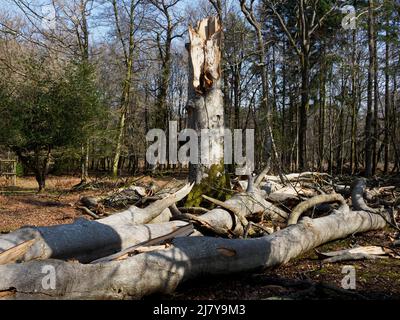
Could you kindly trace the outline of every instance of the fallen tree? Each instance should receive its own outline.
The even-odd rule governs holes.
[[[183,198],[190,192],[192,185],[187,185],[175,193],[153,203],[143,209],[132,206],[126,210],[108,217],[94,221],[79,219],[72,224],[43,227],[33,227],[23,228],[9,234],[0,236],[0,257],[3,251],[8,250],[34,238],[34,243],[28,248],[23,256],[18,255],[18,260],[23,261],[52,258],[63,259],[75,259],[81,262],[88,262],[117,252],[139,243],[170,233],[178,227],[183,225],[183,221],[164,222],[170,220],[172,214],[168,208]],[[244,234],[244,226],[239,222],[240,218],[234,216],[230,211],[223,208],[216,208],[200,216],[184,215],[179,219],[187,220],[201,225],[221,235],[233,235],[240,236]],[[245,217],[257,212],[262,212],[274,219],[285,220],[288,214],[264,199],[265,193],[257,190],[253,192],[236,194],[230,199],[226,201],[226,206],[236,208],[241,216]]]
[[[115,256],[119,260],[101,259],[90,264],[50,259],[20,263],[10,263],[0,266],[0,295],[8,298],[20,298],[107,299],[137,299],[155,292],[170,293],[182,282],[196,277],[202,274],[210,274],[214,275],[248,271],[281,265],[302,254],[327,242],[345,237],[357,233],[384,228],[391,217],[389,212],[374,212],[370,210],[351,211],[345,202],[341,202],[341,206],[330,215],[314,219],[305,217],[298,222],[268,236],[250,239],[226,239],[200,236],[175,238],[166,244],[151,242],[145,250],[134,247]],[[263,193],[256,190],[253,196],[237,194],[230,201],[230,205],[223,204],[224,208],[214,209],[199,217],[208,223],[220,223],[222,227],[229,227],[234,230],[234,224],[241,225],[235,214],[230,213],[234,204],[238,213],[242,212],[245,216],[258,208],[259,203],[248,202],[244,206],[243,201],[260,197]],[[354,185],[353,195],[357,200],[352,202],[356,209],[361,199],[358,195],[363,193],[365,186],[360,180]],[[55,286],[43,285],[49,279],[46,270],[54,270]],[[185,222],[175,221],[164,225],[172,226],[175,222],[184,227]],[[220,219],[211,220],[212,212]],[[137,227],[149,227],[149,224]]]
[[[223,274],[247,271],[280,265],[301,254],[324,243],[356,233],[383,228],[386,224],[385,219],[374,213],[359,211],[349,212],[348,208],[342,207],[332,215],[315,219],[305,218],[297,224],[265,237],[247,240],[235,239],[231,240],[206,237],[176,238],[170,248],[136,255],[125,260],[93,264],[70,263],[58,260],[33,261],[19,264],[9,264],[0,266],[0,291],[9,291],[13,298],[28,298],[101,299],[137,299],[156,292],[170,293],[183,281],[205,274]],[[48,266],[54,267],[56,284],[55,289],[43,287],[44,271]]]
[[[119,251],[141,242],[170,233],[178,227],[184,225],[183,221],[173,221],[175,222],[148,224],[152,222],[158,222],[167,216],[167,222],[171,216],[168,207],[187,196],[193,185],[187,184],[177,192],[153,203],[143,209],[132,206],[128,209],[117,214],[95,221],[89,221],[85,219],[79,219],[70,224],[42,227],[26,227],[5,235],[0,236],[0,257],[3,252],[31,240],[35,240],[22,256],[18,256],[18,260],[23,261],[52,258],[63,259],[76,259],[82,262],[89,262],[93,260]]]

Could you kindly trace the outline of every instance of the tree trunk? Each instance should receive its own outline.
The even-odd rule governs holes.
[[[356,78],[356,49],[357,51],[356,43],[356,39],[357,33],[354,29],[352,36],[352,59],[351,57],[352,65],[351,77],[352,89],[352,99],[351,122],[351,137],[350,160],[350,170],[351,174],[354,174],[356,166],[357,168],[356,161],[356,144],[357,122],[357,101]]]
[[[379,134],[379,116],[378,111],[379,105],[378,70],[378,65],[379,63],[377,55],[377,48],[378,44],[377,39],[377,32],[376,30],[377,26],[375,23],[375,12],[373,18],[374,20],[374,31],[373,35],[374,47],[373,53],[374,57],[374,77],[373,79],[374,83],[373,87],[374,97],[374,105],[373,128],[373,147],[372,145],[373,153],[372,157],[373,163],[372,174],[375,174],[378,166],[379,158],[378,148]]]
[[[319,98],[320,96],[319,107],[319,124],[320,122],[319,131],[319,170],[323,172],[324,162],[325,139],[325,128],[326,106],[326,62],[323,60],[320,72],[320,93]],[[324,50],[323,59],[325,59],[325,45]]]
[[[88,175],[89,165],[89,153],[90,147],[89,140],[87,140],[85,144],[81,146],[81,183],[83,183],[87,182],[89,174]]]
[[[190,163],[189,174],[189,180],[198,184],[205,178],[210,168],[214,165],[218,166],[223,164],[224,154],[223,142],[224,134],[224,113],[223,96],[221,88],[221,52],[220,47],[222,30],[218,18],[208,18],[199,22],[196,28],[189,27],[190,42],[188,48],[190,60],[189,87],[189,93],[187,106],[189,121],[189,127],[197,132],[199,138],[198,149],[198,164]],[[209,138],[209,145],[205,147],[209,153],[208,163],[200,163],[203,158],[203,151],[201,147],[201,134],[203,129],[211,129],[212,133]]]
[[[307,169],[307,114],[309,106],[309,59],[307,51],[302,54],[301,59],[301,74],[302,78],[301,95],[301,101],[299,113],[299,133],[298,137],[299,153],[299,170],[302,171]]]
[[[390,143],[389,139],[391,122],[390,121],[390,75],[389,71],[390,65],[390,47],[389,30],[387,29],[386,32],[385,56],[385,123],[384,140],[383,145],[384,143],[384,173],[387,174],[389,170],[389,149]],[[387,27],[388,29],[390,25],[389,21],[387,21]]]
[[[372,112],[373,102],[373,84],[375,77],[375,47],[374,34],[375,22],[373,10],[374,10],[374,0],[369,0],[369,9],[368,28],[369,50],[369,59],[368,82],[368,89],[367,87],[368,94],[367,111],[365,129],[365,136],[366,140],[365,151],[365,176],[370,177],[373,172],[372,146],[373,146],[372,136],[373,116]]]
[[[34,167],[35,177],[38,184],[38,192],[41,192],[45,190],[46,185],[45,180],[46,182],[46,177],[48,173],[49,168],[51,151],[50,147],[48,147],[48,148],[45,152],[44,156],[42,156],[42,152],[40,149],[36,149],[35,152],[35,162]]]
[[[119,39],[123,47],[125,59],[124,58],[125,68],[125,74],[121,98],[121,113],[118,128],[118,133],[114,157],[112,165],[112,170],[113,176],[118,176],[119,161],[120,159],[125,129],[126,118],[131,98],[131,91],[132,73],[134,49],[135,48],[134,39],[134,17],[135,1],[131,0],[129,16],[129,41],[128,48],[125,47],[124,35],[122,34],[120,26],[120,15],[118,9],[117,2],[113,0],[113,4],[114,16]]]

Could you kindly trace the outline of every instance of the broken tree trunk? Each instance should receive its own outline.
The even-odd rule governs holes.
[[[186,215],[182,215],[189,218],[192,222],[225,236],[229,234],[237,236],[243,236],[245,228],[238,217],[240,215],[245,218],[253,214],[260,213],[274,221],[282,222],[286,222],[288,215],[287,213],[266,200],[265,199],[265,192],[255,188],[253,192],[239,193],[224,202],[221,207],[218,207],[200,216]],[[233,210],[230,208],[236,208]]]
[[[224,116],[223,95],[221,87],[221,40],[222,32],[220,22],[215,16],[199,21],[196,28],[189,27],[189,33],[190,43],[186,45],[189,53],[189,81],[187,109],[188,110],[189,128],[194,129],[201,138],[198,142],[198,151],[196,163],[191,162],[189,169],[189,180],[199,185],[213,164],[222,167],[220,171],[223,172],[224,146]],[[210,134],[206,138],[203,129],[211,129]]]
[[[352,234],[386,227],[385,219],[381,216],[370,212],[360,211],[349,212],[348,207],[343,206],[332,215],[315,219],[305,218],[297,224],[288,227],[271,235],[260,238],[247,240],[237,239],[233,240],[202,237],[176,238],[170,248],[138,254],[125,260],[86,265],[55,260],[34,261],[18,264],[9,264],[0,266],[0,291],[3,295],[10,294],[9,298],[22,299],[26,298],[101,299],[138,299],[155,292],[168,293],[174,291],[180,282],[206,274],[217,275],[248,271],[283,264],[307,251],[332,240],[343,238]],[[54,270],[54,286],[45,285],[50,275],[42,270]]]
[[[120,213],[95,221],[80,219],[71,224],[42,227],[30,227],[20,229],[8,234],[0,236],[0,255],[5,251],[33,239],[37,241],[27,248],[25,254],[18,260],[25,261],[51,258],[64,259],[76,259],[82,262],[86,262],[115,253],[133,245],[167,234],[187,223],[180,221],[156,224],[145,224],[150,222],[154,222],[170,213],[168,209],[171,205],[187,196],[193,186],[188,184],[175,193],[153,203],[143,209],[132,207]]]

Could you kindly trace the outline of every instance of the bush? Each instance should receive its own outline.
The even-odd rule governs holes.
[[[25,175],[25,169],[22,163],[18,162],[16,168],[16,173],[17,177],[21,177]]]

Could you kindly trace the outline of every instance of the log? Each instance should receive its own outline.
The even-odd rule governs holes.
[[[280,203],[285,203],[289,201],[293,201],[301,199],[303,197],[313,197],[318,195],[315,190],[311,190],[299,187],[297,188],[291,185],[290,185],[271,193],[271,194],[268,195],[267,199],[273,202]]]
[[[375,255],[371,254],[361,253],[347,253],[339,256],[335,256],[328,258],[325,259],[321,262],[326,263],[332,263],[348,261],[365,260],[387,259],[389,258],[386,256]]]
[[[331,263],[347,261],[352,260],[362,260],[367,259],[371,260],[375,259],[388,258],[388,256],[394,257],[396,258],[400,258],[393,250],[386,248],[378,246],[365,246],[363,247],[357,247],[349,249],[323,253],[317,252],[318,256],[323,259],[323,263]]]
[[[155,202],[143,209],[132,207],[120,213],[95,221],[90,221],[81,218],[70,224],[42,227],[33,227],[23,228],[11,233],[0,236],[0,253],[29,240],[36,239],[34,243],[27,251],[21,260],[24,261],[53,258],[62,259],[76,259],[82,262],[87,262],[114,253],[141,242],[170,233],[178,227],[186,224],[180,220],[169,223],[142,225],[151,222],[156,222],[161,213],[164,218],[171,215],[168,208],[174,203],[184,198],[191,190],[193,185],[188,184],[175,193]]]
[[[335,202],[339,202],[343,205],[347,205],[343,197],[339,194],[330,194],[328,195],[321,195],[313,197],[313,198],[303,202],[296,206],[293,210],[289,217],[288,221],[288,225],[296,224],[301,214],[310,209],[320,204],[327,203]]]
[[[248,223],[247,219],[245,218],[246,214],[246,213],[239,210],[236,207],[232,206],[225,202],[220,201],[216,199],[214,199],[205,195],[201,196],[206,200],[210,201],[210,202],[227,210],[233,213],[242,225],[242,227],[247,227]]]
[[[115,254],[105,257],[96,260],[90,263],[97,263],[115,260],[120,260],[128,257],[130,253],[132,253],[138,249],[138,248],[142,248],[146,246],[153,246],[158,245],[168,240],[178,237],[183,237],[188,236],[193,233],[193,225],[189,224],[177,229],[170,233],[163,236],[157,237],[145,242],[140,243],[134,246],[130,247]]]
[[[366,192],[366,186],[367,180],[364,178],[357,178],[352,185],[352,205],[354,210],[362,210],[370,212],[381,216],[386,218],[386,215],[382,214],[386,211],[382,208],[372,208],[367,205],[365,201],[363,196]],[[394,228],[400,231],[399,227],[396,220],[396,214],[391,207],[390,217],[385,221]]]
[[[58,299],[138,299],[154,293],[172,293],[181,282],[204,274],[215,275],[256,270],[262,268],[277,266],[283,264],[305,252],[330,241],[346,237],[351,234],[384,228],[387,224],[383,217],[369,212],[361,211],[348,212],[336,210],[332,215],[315,219],[305,218],[297,224],[264,237],[250,240],[236,239],[231,240],[205,237],[176,238],[170,248],[136,255],[125,260],[93,264],[70,263],[59,260],[32,261],[18,264],[9,264],[0,266],[0,291],[9,291],[11,295],[5,298],[24,299]],[[50,267],[55,273],[56,285],[50,288],[43,285],[45,274],[42,272]]]
[[[287,222],[288,214],[271,203],[265,200],[265,192],[258,189],[254,189],[254,192],[248,193],[237,193],[231,198],[225,201],[223,205],[226,208],[236,208],[235,212],[240,212],[242,217],[246,218],[251,215],[260,212],[265,214],[263,215],[273,220],[279,222]],[[228,210],[223,208],[216,208],[200,216],[195,217],[192,222],[207,226],[211,229],[217,230],[220,235],[230,233],[238,237],[244,235],[244,227],[237,217]]]
[[[92,261],[101,257],[113,254],[133,245],[173,232],[174,230],[187,224],[182,221],[177,221],[157,224],[139,225],[128,224],[111,226],[94,221],[88,221],[84,219],[79,219],[75,223],[70,224],[46,227],[30,228],[23,228],[9,234],[2,236],[0,243],[2,247],[12,248],[16,247],[21,239],[30,240],[35,240],[34,244],[25,252],[23,256],[13,260],[30,261],[28,260],[55,258],[64,260],[75,259],[83,263]]]
[[[284,175],[285,180],[290,182],[303,181],[308,181],[321,180],[325,178],[330,178],[329,174],[325,173],[311,172],[305,172],[301,173],[294,173],[286,175]],[[276,176],[266,175],[264,180],[280,183],[281,181],[280,177]]]
[[[373,209],[371,208],[365,203],[364,196],[363,197],[366,187],[366,182],[367,182],[365,178],[359,178],[354,181],[354,182],[352,186],[352,192],[351,196],[353,209],[356,210],[373,211]]]

